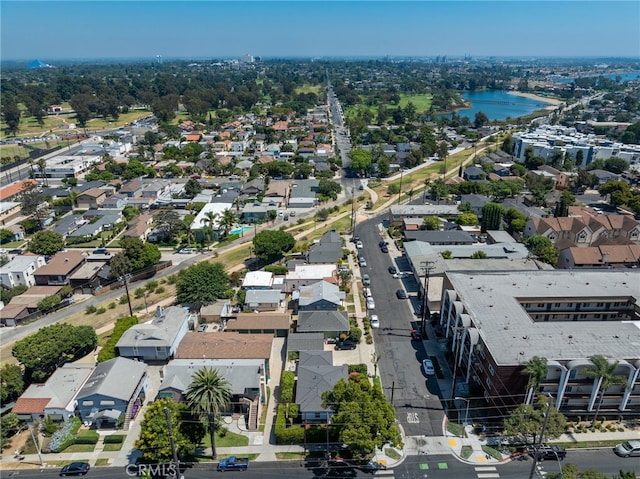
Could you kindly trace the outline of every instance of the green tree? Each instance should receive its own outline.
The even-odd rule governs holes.
[[[527,216],[522,213],[513,206],[506,211],[504,216],[504,220],[507,225],[507,231],[511,234],[517,233],[521,233],[524,229],[527,221]]]
[[[97,345],[97,337],[94,329],[90,326],[75,326],[65,323],[57,323],[40,329],[36,332],[14,343],[11,354],[25,367],[25,378],[29,384],[31,381],[43,382],[61,365],[78,359],[93,351]]]
[[[267,262],[272,262],[283,255],[283,253],[290,251],[295,245],[295,238],[288,232],[277,230],[265,230],[255,235],[253,242],[255,254],[259,258]]]
[[[37,308],[43,312],[47,312],[54,308],[60,304],[62,300],[59,294],[55,294],[46,297],[37,303]]]
[[[33,253],[41,255],[54,255],[64,249],[65,243],[63,236],[57,233],[50,231],[41,231],[34,234],[28,246],[28,250]]]
[[[317,191],[320,201],[323,201],[329,199],[336,200],[338,195],[342,190],[342,186],[338,183],[330,179],[320,179]]]
[[[475,128],[481,128],[484,126],[489,123],[489,119],[485,113],[480,111],[475,114],[474,125]]]
[[[558,260],[558,252],[554,247],[550,239],[541,235],[533,235],[526,239],[524,243],[531,253],[539,259],[544,262],[552,265],[556,265]]]
[[[439,204],[439,200],[445,197],[449,194],[449,189],[442,178],[438,178],[429,184],[430,188],[431,199],[436,200]]]
[[[628,387],[626,376],[615,373],[620,361],[610,361],[602,355],[594,355],[589,357],[592,364],[584,369],[586,376],[594,380],[598,383],[599,389],[599,396],[596,410],[593,419],[593,424],[595,424],[603,401],[606,390],[613,386],[617,386]]]
[[[435,216],[427,216],[425,217],[424,217],[422,225],[423,225],[424,229],[431,231],[437,231],[440,229],[441,223],[439,218]]]
[[[203,262],[192,265],[178,273],[176,284],[176,298],[178,303],[186,304],[198,309],[204,305],[210,304],[221,298],[226,297],[229,286],[229,278],[222,263],[215,263]]]
[[[525,443],[531,438],[531,443],[536,443],[538,435],[542,427],[548,402],[552,399],[545,396],[539,396],[536,401],[536,405],[522,404],[510,412],[510,415],[504,420],[504,429],[506,434],[515,437],[522,438]],[[566,425],[566,417],[562,414],[551,404],[545,434],[545,438],[554,438],[558,437],[564,433]]]
[[[0,449],[4,449],[10,445],[12,436],[19,430],[20,421],[18,417],[15,413],[9,413],[2,416],[2,420],[0,422]]]
[[[200,183],[194,178],[190,178],[185,185],[184,192],[185,196],[189,198],[193,198],[202,191],[202,187]]]
[[[463,213],[457,216],[455,220],[456,223],[460,225],[469,225],[474,226],[478,224],[478,220],[477,216],[473,213],[467,212],[469,213]]]
[[[561,194],[560,198],[556,205],[554,213],[554,217],[567,217],[569,213],[569,206],[572,206],[575,202],[575,196],[567,190],[563,190]]]
[[[400,191],[400,185],[397,183],[392,183],[388,185],[387,190],[387,194],[390,196],[397,195]]]
[[[352,170],[362,173],[366,171],[370,168],[372,162],[371,153],[370,151],[359,149],[353,149],[349,152],[349,156],[351,160],[350,166]]]
[[[12,231],[2,228],[4,229],[0,229],[0,244],[3,244],[11,242],[13,240],[14,234]]]
[[[117,320],[109,338],[98,354],[97,362],[100,363],[114,358],[118,356],[116,349],[116,345],[124,333],[133,326],[138,324],[138,318],[135,316],[126,316]]]
[[[188,405],[176,403],[166,397],[155,401],[149,405],[140,426],[140,433],[138,439],[133,446],[142,452],[142,457],[146,462],[155,463],[173,462],[173,457],[167,422],[167,409],[169,413],[169,418],[171,425],[175,447],[179,459],[184,459],[194,456],[197,448],[205,434],[204,427],[190,411]]]
[[[225,378],[215,369],[204,367],[193,374],[192,381],[185,394],[185,397],[192,410],[202,418],[206,418],[208,428],[212,447],[212,458],[216,460],[215,434],[216,426],[216,421],[219,420],[220,411],[226,407],[231,399],[232,395],[231,387]]]
[[[122,252],[117,252],[111,259],[109,263],[110,269],[109,273],[111,278],[119,278],[123,276],[132,272],[133,270],[131,262],[127,256]]]
[[[24,390],[24,382],[21,369],[18,365],[6,363],[0,369],[0,404],[5,405],[17,399],[21,395]]]
[[[483,251],[480,250],[476,251],[470,255],[470,259],[485,259],[487,258],[487,254]]]
[[[609,194],[610,198],[610,203],[616,206],[621,206],[627,203],[632,196],[630,187],[627,182],[620,180],[607,180],[598,190],[599,194],[604,197]]]
[[[144,242],[138,238],[124,238],[120,241],[120,245],[124,254],[130,261],[133,272],[139,271],[157,264],[160,260],[161,254],[157,246],[153,244]]]
[[[494,230],[499,230],[502,223],[502,219],[505,213],[505,209],[502,205],[495,203],[486,203],[482,208],[482,213],[481,228],[483,232]]]
[[[393,406],[387,402],[382,390],[378,387],[372,386],[368,379],[358,374],[351,374],[349,380],[340,379],[332,390],[326,391],[322,394],[322,406],[332,410],[331,425],[338,430],[339,441],[348,445],[355,458],[370,458],[377,448],[381,448],[386,444],[396,445],[400,443],[401,437],[395,421]]]
[[[228,237],[229,233],[236,223],[237,219],[236,214],[230,209],[225,209],[222,213],[222,215],[219,222],[219,226],[222,231],[222,237]]]
[[[527,390],[527,394],[525,398],[524,404],[532,404],[536,392],[540,384],[545,378],[547,374],[547,359],[539,356],[533,356],[530,360],[526,362],[521,372],[521,374],[528,376]]]

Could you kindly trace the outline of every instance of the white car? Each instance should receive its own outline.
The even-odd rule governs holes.
[[[357,241],[356,243],[356,247],[357,249],[361,249],[363,248],[363,244],[362,241]]]
[[[375,303],[373,298],[368,298],[366,302],[366,307],[368,310],[372,310],[375,309]]]
[[[372,293],[370,288],[366,287],[364,287],[363,290],[363,296],[366,298],[370,298],[372,297]]]
[[[380,325],[378,316],[374,314],[370,316],[370,322],[371,328],[379,328]]]
[[[422,363],[424,372],[426,376],[431,376],[435,375],[435,370],[433,364],[433,362],[429,359],[424,359]]]

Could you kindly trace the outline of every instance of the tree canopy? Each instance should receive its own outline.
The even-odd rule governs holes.
[[[526,404],[522,404],[513,410],[509,416],[504,422],[504,426],[506,434],[521,438],[526,442],[530,439],[532,443],[536,442],[538,435],[541,430],[548,403],[551,399],[544,396],[539,396],[535,405]],[[558,437],[564,433],[566,424],[566,417],[562,414],[552,405],[549,410],[549,416],[545,432],[545,438],[554,438]]]
[[[290,251],[295,245],[295,238],[288,232],[276,230],[266,230],[256,234],[253,241],[255,254],[259,258],[267,262],[271,262],[277,259],[283,255],[283,253]]]
[[[229,288],[229,278],[222,264],[218,263],[201,262],[182,270],[178,273],[176,284],[176,298],[178,303],[187,304],[197,309],[204,305],[210,304],[221,298],[227,297],[227,292]]]
[[[90,326],[75,326],[65,323],[59,323],[41,328],[35,333],[18,341],[13,345],[12,354],[25,368],[25,377],[28,382],[43,382],[61,365],[78,359],[93,351],[97,345],[97,337],[94,329]]]
[[[4,364],[0,369],[0,404],[4,405],[13,401],[21,395],[24,389],[24,383],[21,370],[19,366],[14,364]]]
[[[120,242],[120,244],[122,251],[129,261],[133,272],[145,269],[155,265],[160,261],[161,254],[157,246],[153,244],[144,242],[138,238],[123,238]]]
[[[39,231],[32,236],[28,246],[28,250],[33,253],[43,255],[54,255],[64,249],[65,243],[63,236],[57,233],[50,231]]]

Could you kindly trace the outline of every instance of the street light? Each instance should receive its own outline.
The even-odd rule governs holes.
[[[461,400],[466,402],[465,415],[464,425],[466,425],[468,421],[468,415],[470,400],[471,399],[457,396],[453,398],[455,399],[453,400]],[[458,418],[459,420],[459,416],[458,414]]]

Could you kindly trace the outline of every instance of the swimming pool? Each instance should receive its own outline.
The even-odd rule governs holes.
[[[250,230],[253,228],[250,226],[243,226],[239,228],[236,228],[230,231],[230,234],[241,234],[246,231]]]

